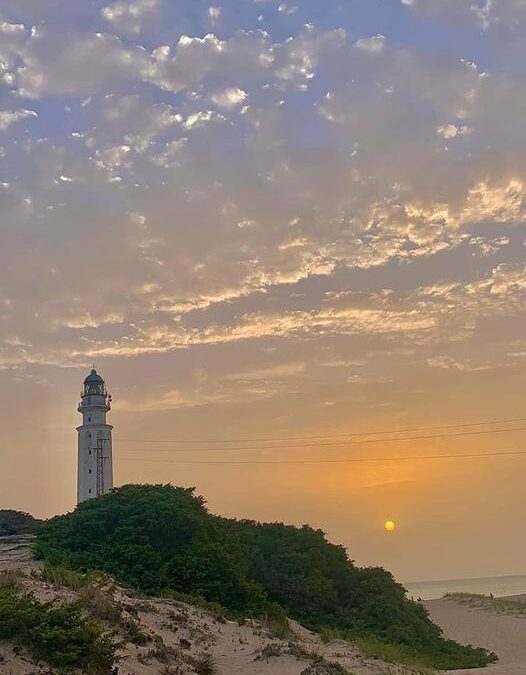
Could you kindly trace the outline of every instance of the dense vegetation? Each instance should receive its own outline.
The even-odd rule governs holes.
[[[44,660],[49,664],[58,668],[62,673],[77,669],[91,675],[109,675],[114,659],[114,647],[110,636],[106,634],[92,621],[85,616],[80,607],[74,604],[60,606],[41,602],[31,595],[17,593],[15,589],[0,585],[0,640],[9,640],[27,648],[35,658]]]
[[[0,536],[24,534],[32,534],[36,532],[41,521],[37,520],[27,513],[13,510],[0,510]]]
[[[291,616],[312,629],[345,635],[372,637],[386,644],[399,645],[403,651],[416,656],[429,665],[442,668],[478,667],[486,665],[493,657],[481,649],[461,646],[443,638],[440,628],[431,622],[422,606],[407,599],[403,588],[382,568],[358,569],[349,559],[343,547],[329,543],[321,531],[310,528],[223,519],[209,514],[202,499],[190,490],[168,486],[137,486],[129,485],[97,499],[84,502],[73,513],[55,518],[43,525],[37,540],[37,554],[52,564],[66,565],[83,571],[100,570],[111,574],[122,583],[151,594],[184,593],[220,604],[235,616]]]

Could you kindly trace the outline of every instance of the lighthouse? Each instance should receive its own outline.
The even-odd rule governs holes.
[[[112,426],[107,424],[106,417],[111,408],[111,398],[108,394],[104,380],[93,368],[90,373],[85,379],[78,411],[83,415],[83,424],[77,428],[78,436],[78,464],[77,503],[105,494],[111,491],[113,487],[112,453]]]

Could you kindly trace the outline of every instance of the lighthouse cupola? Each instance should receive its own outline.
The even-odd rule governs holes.
[[[85,378],[78,410],[83,415],[83,424],[77,428],[78,434],[78,475],[77,498],[78,503],[83,501],[110,492],[113,486],[112,465],[112,426],[106,423],[106,415],[111,409],[111,397],[107,391],[104,380],[93,367],[89,375]]]
[[[83,420],[86,424],[86,416],[90,423],[95,416],[105,423],[105,414],[111,410],[111,396],[108,394],[104,380],[93,368],[89,375],[85,378],[83,389],[81,393],[81,401],[78,407],[78,411],[82,413],[85,419]],[[102,413],[102,417],[100,417],[97,413]]]

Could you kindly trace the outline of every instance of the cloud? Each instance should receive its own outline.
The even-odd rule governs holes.
[[[11,125],[21,120],[26,119],[32,117],[37,117],[37,113],[31,110],[21,109],[22,110],[10,111],[0,111],[0,130],[5,131]]]
[[[160,0],[136,0],[127,2],[122,0],[118,1],[103,7],[101,11],[103,17],[118,31],[126,33],[139,34],[145,22],[150,19],[159,12],[160,6]]]
[[[208,9],[208,15],[210,18],[212,22],[214,22],[218,20],[221,15],[222,9],[221,11],[221,7],[217,6],[210,6]]]
[[[379,53],[383,51],[385,44],[385,36],[381,35],[377,35],[367,38],[362,38],[358,40],[355,44],[356,48],[372,54]]]
[[[494,362],[483,364],[474,364],[468,361],[466,362],[459,361],[452,357],[440,355],[442,356],[437,356],[427,359],[427,364],[431,367],[446,370],[453,370],[465,372],[473,372],[482,371],[498,367]]]
[[[193,348],[344,337],[423,351],[448,339],[462,341],[477,334],[479,318],[515,317],[522,306],[523,276],[517,245],[525,216],[526,156],[521,111],[526,103],[522,78],[498,69],[483,69],[468,61],[420,51],[357,24],[308,21],[302,5],[294,12],[272,10],[286,30],[256,20],[264,9],[230,2],[192,12],[184,3],[177,3],[178,22],[167,3],[149,1],[100,3],[87,22],[67,13],[57,22],[58,4],[41,16],[24,4],[18,18],[1,25],[6,109],[0,116],[0,125],[13,136],[2,142],[8,171],[3,182],[0,313],[2,322],[0,363],[84,363],[87,358],[169,353]],[[15,137],[15,121],[37,115],[39,120]],[[263,376],[265,368],[256,362],[245,370]],[[393,282],[394,270],[403,278],[404,293]],[[335,295],[324,301],[320,288]],[[20,108],[24,96],[35,103]],[[471,269],[474,254],[481,268]],[[350,287],[363,295],[348,297]]]
[[[247,93],[241,89],[236,87],[237,88],[230,88],[212,95],[212,101],[220,107],[229,109],[237,106],[244,102],[247,97]]]
[[[307,365],[303,362],[290,362],[264,368],[236,373],[232,373],[226,376],[224,380],[241,381],[257,381],[280,380],[284,378],[294,377],[304,375]]]
[[[524,30],[526,26],[526,6],[522,0],[402,0],[403,4],[407,5],[413,9],[431,16],[442,16],[450,20],[467,24],[471,24],[485,32],[495,33],[501,37],[517,37],[524,36]]]
[[[117,36],[101,33],[73,34],[58,36],[46,28],[41,28],[34,31],[20,53],[23,63],[14,73],[13,84],[19,95],[37,99],[45,95],[62,94],[80,94],[87,96],[101,90],[106,93],[113,88],[140,77],[148,68],[151,59],[144,50],[138,47],[126,47]]]

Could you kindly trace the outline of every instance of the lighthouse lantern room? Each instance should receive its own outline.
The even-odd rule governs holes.
[[[83,415],[83,424],[77,428],[78,434],[78,466],[77,503],[110,492],[113,487],[112,452],[112,431],[113,427],[106,422],[106,416],[111,408],[111,396],[108,394],[104,380],[93,368],[85,380],[78,411]]]

